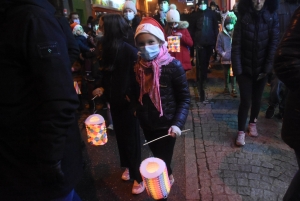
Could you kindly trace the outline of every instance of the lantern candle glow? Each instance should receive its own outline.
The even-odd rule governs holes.
[[[106,144],[108,140],[107,137],[105,121],[103,117],[101,115],[97,114],[93,114],[88,117],[85,122],[88,139],[88,143],[92,144],[93,145],[102,145]]]
[[[167,169],[166,165],[164,161],[158,158],[152,157],[146,159],[141,163],[140,168],[140,172],[142,176],[144,184],[146,188],[148,195],[155,199],[156,200],[166,198],[170,192],[171,187]]]

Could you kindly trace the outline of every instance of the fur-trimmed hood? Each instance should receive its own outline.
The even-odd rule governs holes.
[[[189,23],[186,21],[181,21],[177,23],[179,24],[178,25],[177,29],[185,29],[189,27]]]
[[[252,4],[252,0],[240,0],[238,4],[238,10],[239,14],[243,14],[247,12],[249,12],[249,8],[253,8]],[[263,8],[267,9],[270,13],[273,13],[278,9],[280,0],[266,0]]]

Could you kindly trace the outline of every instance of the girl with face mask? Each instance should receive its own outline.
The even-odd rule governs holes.
[[[218,35],[217,41],[216,48],[217,53],[220,55],[221,59],[221,63],[223,67],[224,71],[224,77],[225,81],[224,90],[224,94],[227,95],[231,94],[233,97],[237,97],[236,86],[236,78],[230,73],[231,65],[231,55],[232,37],[233,29],[236,22],[237,18],[233,12],[229,12],[224,20],[223,29]],[[231,91],[230,93],[229,87],[229,83],[231,83]]]
[[[175,49],[175,50],[170,48],[170,54],[181,62],[183,67],[185,71],[191,70],[192,66],[190,60],[190,56],[189,47],[193,47],[193,41],[187,29],[189,25],[190,24],[186,21],[180,21],[180,15],[178,11],[176,9],[176,5],[172,4],[171,3],[170,8],[170,9],[167,14],[167,25],[165,28],[165,32],[167,36],[178,36],[180,40],[180,45],[179,49]]]
[[[172,57],[168,52],[165,39],[164,30],[157,21],[149,17],[144,17],[137,29],[135,39],[136,45],[139,51],[139,58],[137,63],[134,68],[136,74],[136,78],[139,84],[140,91],[136,113],[145,136],[146,140],[149,141],[167,134],[171,135],[170,136],[149,144],[149,146],[154,156],[164,160],[167,167],[171,185],[175,182],[170,165],[171,163],[176,137],[181,136],[181,131],[187,118],[190,100],[190,95],[184,69],[179,61]]]
[[[132,29],[129,29],[128,35],[124,38],[125,42],[126,42],[135,47],[134,40],[134,36],[136,29],[139,24],[141,20],[139,16],[135,14],[137,14],[137,10],[133,1],[128,0],[126,1],[125,1],[123,9],[123,15],[126,21],[130,27]]]

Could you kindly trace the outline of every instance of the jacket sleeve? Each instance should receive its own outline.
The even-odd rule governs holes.
[[[295,13],[279,45],[275,56],[274,63],[274,69],[276,74],[281,81],[292,91],[299,91],[300,87],[300,49],[299,51],[300,43],[300,8],[298,8]]]
[[[90,48],[84,44],[81,40],[77,40],[79,46],[80,52],[89,52],[90,50]]]
[[[172,84],[175,96],[176,106],[176,110],[175,115],[172,122],[172,125],[175,125],[182,129],[186,121],[188,115],[190,102],[190,95],[189,88],[184,69],[181,65],[179,61],[177,61],[175,65],[176,65],[176,70],[172,75]]]
[[[193,41],[187,29],[182,29],[182,37],[180,42],[183,43],[180,45],[189,46],[187,47],[192,47],[193,45]]]
[[[241,42],[242,38],[241,29],[241,17],[239,17],[235,26],[232,39],[232,47],[231,56],[232,66],[233,72],[235,76],[239,75],[243,73],[242,71],[241,54]]]
[[[278,43],[279,39],[279,21],[277,13],[274,13],[273,16],[273,20],[272,27],[269,34],[269,35],[268,54],[267,55],[265,64],[264,69],[263,68],[264,73],[269,73],[272,71],[273,67],[274,57]]]
[[[71,65],[65,40],[65,36],[59,24],[55,18],[47,14],[38,16],[32,16],[29,21],[27,35],[27,47],[24,54],[27,55],[28,61],[34,82],[33,86],[39,101],[36,112],[37,117],[36,128],[37,133],[36,138],[36,143],[35,152],[38,160],[51,162],[61,160],[64,155],[65,143],[68,136],[67,131],[75,121],[75,112],[79,105],[77,94],[74,89],[71,71]],[[74,135],[79,133],[71,133],[68,135]]]

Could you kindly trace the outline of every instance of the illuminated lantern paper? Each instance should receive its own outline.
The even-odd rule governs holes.
[[[106,127],[104,118],[101,115],[97,114],[93,114],[88,117],[85,122],[88,140],[88,144],[89,143],[96,146],[98,145],[102,145],[106,144],[108,140],[106,131]]]
[[[166,165],[164,161],[158,158],[152,157],[146,159],[141,163],[140,168],[140,172],[142,176],[145,187],[149,196],[156,200],[162,199],[167,197],[170,192],[171,187],[167,169]]]
[[[180,37],[178,36],[169,36],[168,38],[167,36],[168,42],[168,51],[171,52],[180,52]]]

